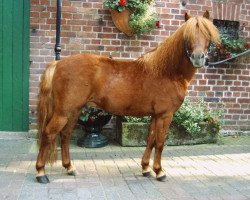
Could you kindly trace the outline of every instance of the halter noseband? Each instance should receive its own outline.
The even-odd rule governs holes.
[[[188,48],[188,43],[185,39],[184,44],[184,50],[186,55],[190,62],[191,62],[192,51],[191,53]],[[207,49],[209,50],[205,53],[204,54],[205,60],[206,58],[205,66],[208,66],[209,58],[208,54],[211,46],[211,43],[209,43],[209,45]]]

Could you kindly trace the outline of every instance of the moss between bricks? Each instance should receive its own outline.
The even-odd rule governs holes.
[[[218,141],[218,137],[219,133],[214,127],[209,124],[204,124],[201,132],[197,138],[192,138],[186,134],[186,132],[180,127],[174,124],[171,124],[171,125],[167,140],[166,139],[166,144],[170,146],[175,145],[191,145],[200,144],[211,143],[215,143]],[[148,128],[149,124],[145,123],[131,123],[123,122],[121,128],[121,129],[118,133],[118,137],[119,141],[122,146],[146,146],[146,140],[148,132]]]

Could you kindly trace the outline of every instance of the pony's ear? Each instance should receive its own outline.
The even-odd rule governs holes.
[[[203,15],[204,18],[210,19],[210,16],[209,11],[206,10],[204,14]]]
[[[191,15],[186,12],[185,15],[185,21],[186,21],[192,17]]]

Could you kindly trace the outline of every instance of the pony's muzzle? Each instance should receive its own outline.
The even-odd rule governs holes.
[[[193,53],[191,54],[190,59],[192,63],[195,68],[200,68],[205,66],[206,60],[206,54],[202,52],[203,53]]]

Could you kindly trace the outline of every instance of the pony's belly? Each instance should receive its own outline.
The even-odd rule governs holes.
[[[153,110],[150,105],[140,104],[135,103],[135,104],[120,105],[113,103],[115,104],[111,104],[105,108],[104,109],[111,113],[115,115],[128,116],[148,116],[153,114]]]

